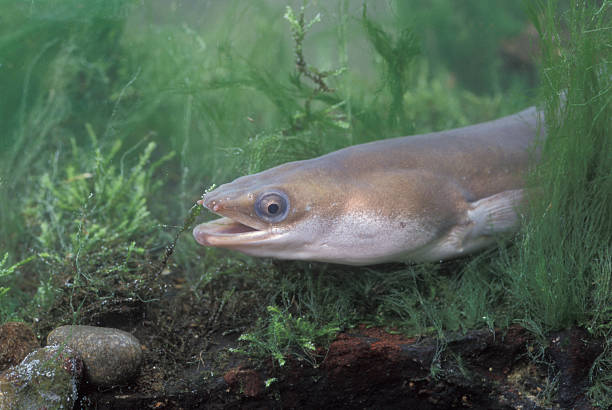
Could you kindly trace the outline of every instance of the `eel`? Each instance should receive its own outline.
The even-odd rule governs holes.
[[[518,113],[492,121],[445,131],[383,140],[352,146],[312,159],[286,163],[259,173],[243,176],[206,193],[198,203],[222,217],[196,226],[192,233],[200,245],[230,249],[259,257],[327,262],[352,265],[364,265],[388,262],[419,262],[440,261],[461,256],[495,244],[497,234],[516,231],[520,222],[519,208],[525,195],[525,178],[530,158],[530,147],[541,132],[539,114],[534,106]]]

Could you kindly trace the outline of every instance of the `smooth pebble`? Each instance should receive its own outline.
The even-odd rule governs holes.
[[[83,361],[85,369],[85,377],[93,384],[103,386],[122,384],[138,373],[142,360],[142,350],[139,340],[129,333],[118,329],[79,325],[69,325],[56,328],[47,337],[48,344],[65,344],[78,352]]]

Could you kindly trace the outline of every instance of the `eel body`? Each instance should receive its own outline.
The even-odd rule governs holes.
[[[519,220],[517,209],[522,199],[531,146],[539,131],[538,111],[533,107],[513,115],[471,126],[439,132],[377,141],[349,147],[313,159],[287,163],[256,174],[241,177],[206,194],[199,203],[223,218],[196,226],[193,232],[195,239],[202,245],[232,249],[255,256],[361,265],[395,261],[437,261],[460,256],[496,243],[495,234],[516,230]]]

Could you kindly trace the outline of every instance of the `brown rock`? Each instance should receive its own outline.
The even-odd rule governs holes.
[[[245,369],[238,367],[227,372],[223,377],[225,382],[229,385],[230,389],[243,393],[246,397],[256,397],[260,395],[263,389],[263,383],[258,373],[252,369]]]
[[[34,333],[29,326],[21,322],[8,322],[0,326],[0,371],[4,370],[19,363],[31,352],[35,349],[41,347]]]
[[[547,350],[548,354],[552,359],[558,372],[558,400],[562,408],[569,408],[575,406],[578,399],[584,396],[589,385],[589,372],[595,360],[603,351],[604,345],[602,340],[593,340],[591,336],[585,329],[579,328],[573,328],[553,333],[549,336],[550,344]]]
[[[49,344],[65,344],[78,352],[84,363],[86,376],[91,383],[103,386],[122,384],[138,373],[142,360],[142,349],[139,341],[129,333],[118,329],[89,326],[68,325],[59,327],[52,331],[46,339]]]

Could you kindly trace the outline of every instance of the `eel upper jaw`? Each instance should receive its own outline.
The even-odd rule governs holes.
[[[232,218],[221,215],[221,218],[208,222],[197,225],[193,230],[193,234],[197,242],[205,246],[209,246],[227,248],[235,248],[258,244],[278,237],[282,234],[273,231],[269,228],[265,229],[257,228]]]

